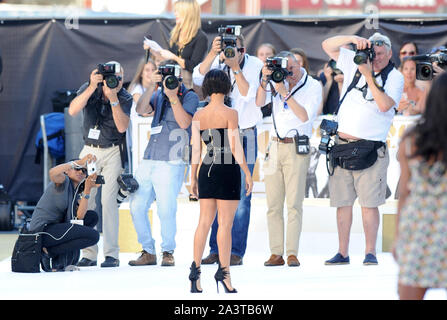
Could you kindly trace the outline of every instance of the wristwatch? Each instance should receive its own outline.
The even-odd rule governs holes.
[[[119,101],[115,101],[117,102],[110,102],[111,107],[114,107],[118,105],[119,103]]]
[[[81,196],[81,198],[84,198],[88,200],[90,198],[90,194],[86,194],[82,193]]]
[[[241,71],[241,70],[237,71],[233,71],[233,74],[236,75],[242,72]]]

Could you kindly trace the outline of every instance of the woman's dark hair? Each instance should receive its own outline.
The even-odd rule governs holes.
[[[426,100],[426,105],[424,113],[421,119],[415,127],[409,134],[415,137],[415,150],[413,157],[421,156],[427,162],[441,160],[447,168],[447,110],[447,72],[444,72],[437,77],[433,82],[430,91]]]
[[[230,79],[227,74],[223,71],[218,69],[211,69],[205,76],[202,87],[202,92],[204,97],[211,96],[211,94],[218,93],[226,95],[230,93],[231,87],[231,83]]]

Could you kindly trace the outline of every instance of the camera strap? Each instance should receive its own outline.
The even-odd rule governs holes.
[[[278,139],[283,140],[285,139],[285,137],[283,138],[280,137],[278,132],[277,129],[274,113],[273,96],[274,95],[271,95],[272,111],[272,118],[275,131],[278,138]],[[289,98],[293,96],[296,92],[306,85],[308,77],[308,75],[307,73],[304,82],[297,88],[291,93],[287,96]],[[273,86],[271,82],[269,82],[272,91],[274,90]],[[297,131],[297,135],[299,135],[298,131],[295,129],[293,129]]]
[[[389,61],[388,65],[377,74],[376,75],[372,74],[374,79],[380,75],[382,80],[382,86],[378,85],[376,81],[375,82],[376,86],[382,91],[384,92],[384,87],[389,74],[394,68],[395,66],[393,62]],[[334,110],[334,115],[338,114],[339,109],[345,98],[348,93],[356,86],[360,79],[362,75],[358,69],[357,69],[352,82],[351,83],[343,96],[340,100],[338,105],[335,111]],[[367,84],[365,84],[365,86],[361,89],[366,88],[367,88]]]
[[[248,55],[246,54],[244,54],[244,56],[243,60],[239,64],[241,71],[241,73],[243,69],[247,58],[248,61]],[[224,67],[224,71],[226,68],[226,71],[229,77],[230,80],[231,78],[230,69],[227,64]],[[235,78],[232,84],[230,92],[233,92],[236,81]]]

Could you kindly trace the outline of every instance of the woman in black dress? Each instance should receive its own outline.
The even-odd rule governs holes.
[[[200,285],[200,265],[207,237],[217,211],[219,228],[217,234],[217,239],[219,255],[219,268],[215,275],[216,283],[221,282],[224,286],[226,292],[237,292],[232,286],[229,271],[231,251],[231,231],[235,213],[240,199],[241,176],[240,167],[244,171],[246,178],[246,185],[247,195],[251,193],[253,183],[251,175],[247,165],[239,135],[237,111],[227,107],[224,103],[224,97],[230,92],[231,86],[230,80],[226,73],[220,70],[213,69],[206,74],[202,88],[204,96],[210,96],[210,103],[204,108],[195,113],[192,126],[192,176],[191,187],[193,195],[198,196],[200,200],[200,216],[194,239],[194,261],[191,267],[191,273],[189,277],[191,281],[191,292],[202,292]],[[207,147],[206,155],[201,163],[198,180],[197,171],[200,163],[202,143],[201,136]]]

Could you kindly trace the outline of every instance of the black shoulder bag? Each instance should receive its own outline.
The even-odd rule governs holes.
[[[42,235],[39,233],[21,233],[18,238],[15,244],[12,255],[11,260],[11,267],[13,272],[32,273],[40,273],[40,266],[42,247]]]

